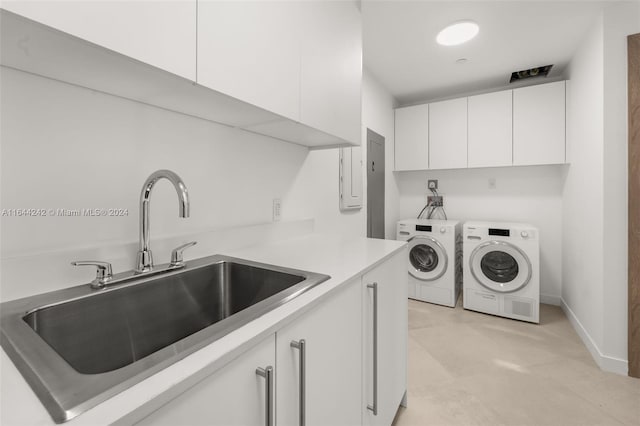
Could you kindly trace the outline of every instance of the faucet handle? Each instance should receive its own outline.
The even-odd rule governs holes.
[[[170,267],[179,267],[184,266],[183,253],[186,249],[196,244],[197,244],[196,240],[182,245],[172,250],[171,257]]]
[[[112,270],[112,266],[109,262],[93,261],[75,261],[70,264],[76,266],[92,266],[96,267],[96,278],[89,284],[93,288],[102,288],[111,280],[113,276]]]

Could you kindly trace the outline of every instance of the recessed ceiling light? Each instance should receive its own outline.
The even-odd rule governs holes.
[[[479,27],[477,23],[469,20],[455,22],[439,32],[435,40],[440,44],[446,46],[452,46],[464,43],[475,37],[479,31]]]

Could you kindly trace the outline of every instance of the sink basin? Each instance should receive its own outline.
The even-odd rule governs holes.
[[[114,370],[139,360],[161,349],[239,312],[304,280],[304,276],[285,273],[228,261],[210,265],[115,291],[105,293],[97,297],[88,297],[34,310],[24,317],[25,322],[74,369],[83,374],[97,374]]]
[[[262,264],[218,255],[187,262],[186,268],[98,290],[85,285],[1,304],[1,344],[57,423],[65,421],[262,315],[329,278],[325,275]]]

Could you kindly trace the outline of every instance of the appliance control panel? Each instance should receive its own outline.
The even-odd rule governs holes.
[[[501,227],[479,226],[464,226],[464,240],[518,240],[522,241],[529,240],[536,240],[539,232],[534,228],[522,226],[518,226],[514,225]]]

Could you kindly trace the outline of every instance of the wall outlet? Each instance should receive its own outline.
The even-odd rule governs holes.
[[[436,207],[443,207],[443,196],[428,196],[427,198],[427,202]]]
[[[281,199],[277,198],[278,199],[273,199],[272,219],[275,223],[276,222],[281,220],[282,204],[282,203]]]
[[[428,189],[431,190],[433,189],[436,190],[438,189],[438,180],[436,179],[429,179],[428,182]]]

